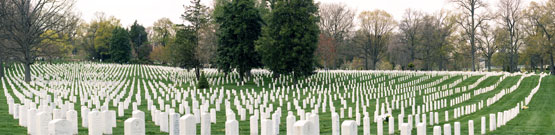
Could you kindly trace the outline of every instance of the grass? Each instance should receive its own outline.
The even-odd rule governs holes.
[[[555,134],[555,112],[553,104],[553,99],[555,95],[555,77],[549,76],[544,78],[539,91],[529,104],[530,109],[523,111],[506,125],[489,134]],[[494,90],[473,97],[469,100],[456,105],[443,108],[435,111],[440,113],[440,125],[456,122],[461,122],[461,134],[467,134],[467,120],[474,120],[475,135],[480,132],[480,117],[512,108],[518,103],[522,101],[538,83],[539,76],[535,75],[524,79],[516,91],[506,95],[497,102],[474,113],[453,120],[452,110],[457,107],[473,104],[493,96],[503,89],[508,88],[516,84],[520,76],[507,77]],[[366,75],[343,74],[335,74],[327,80],[314,80],[310,83],[302,84],[303,88],[312,88],[319,87],[325,92],[339,84],[346,84],[345,86],[354,86],[359,85],[371,87],[391,86],[390,81],[395,80],[397,85],[420,79],[426,76],[430,77],[410,86],[428,86],[432,88],[450,84],[457,80],[462,79],[462,75],[455,75],[434,85],[426,85],[444,77],[444,75],[433,76],[425,75],[410,76],[407,80],[398,80],[405,75],[393,76],[386,74],[374,74],[369,79],[386,78],[369,84],[368,78],[364,79]],[[152,91],[143,89],[142,81],[162,82],[167,85],[174,84],[168,78],[156,79],[141,76],[138,72],[145,72],[143,66],[135,66],[123,69],[131,73],[124,77],[126,82],[137,79],[133,86],[135,93],[141,90],[142,104],[137,108],[145,113],[146,134],[168,134],[160,132],[159,127],[154,125],[151,114],[147,109],[147,101],[143,93],[148,92],[152,95]],[[18,126],[18,121],[8,114],[8,106],[3,90],[0,94],[0,134],[26,134],[26,128]],[[253,89],[258,93],[263,93],[262,87],[269,93],[271,78],[264,77],[265,86],[257,87],[254,82],[249,81],[242,86],[237,86],[234,82],[216,86],[211,88],[224,88],[228,91],[233,89],[238,93]],[[331,134],[331,114],[328,107],[325,113],[319,107],[320,134]],[[211,124],[212,134],[224,134],[225,128],[225,106],[222,102],[221,111],[217,111],[217,124]],[[123,134],[123,122],[131,116],[132,106],[130,105],[123,117],[117,117],[117,127],[113,129],[113,134]],[[248,110],[246,121],[240,121],[239,111],[232,107],[239,122],[240,134],[248,134],[250,131]],[[280,123],[280,134],[286,134],[287,102],[284,101]],[[491,76],[478,85],[475,89],[483,88],[491,85],[499,80],[499,76]],[[88,134],[87,129],[81,126],[80,102],[75,102],[75,108],[78,112],[79,128],[79,134]],[[482,76],[470,76],[454,87],[462,87],[472,84]],[[8,86],[1,86],[1,90],[8,89],[8,93],[14,97],[16,103],[19,103],[13,92],[15,90],[21,91],[21,88],[12,88]],[[371,115],[372,120],[376,99],[371,99],[367,110]],[[314,90],[307,93],[301,93],[301,101],[317,94]],[[355,90],[337,86],[339,93],[350,93]],[[39,70],[38,66],[34,68],[34,74],[48,74],[52,71]],[[355,103],[350,102],[352,97],[343,97],[347,102],[347,107],[355,107]],[[450,121],[444,121],[444,110],[450,110]],[[468,91],[441,98],[448,100],[473,90]],[[338,99],[333,102],[337,112],[342,105]],[[230,97],[226,95],[223,99],[228,99],[232,105],[238,96]],[[415,97],[417,105],[423,104],[421,94]],[[292,88],[287,94],[290,102],[295,95]],[[21,67],[16,66],[9,70],[18,69],[14,75],[21,75]],[[376,134],[376,123],[371,123],[371,133]],[[279,103],[276,97],[276,102],[268,101],[274,106],[273,110],[277,109]],[[375,91],[367,94],[387,94],[382,91]],[[384,122],[384,133],[388,133],[388,124]],[[129,83],[124,91],[131,91],[131,83]],[[109,110],[118,110],[110,102]],[[405,110],[405,115],[411,112],[410,105]],[[428,134],[432,132],[432,126],[427,126]],[[401,110],[393,110],[394,117]],[[361,124],[358,129],[361,135],[363,130]],[[308,105],[304,110],[308,111],[313,108]],[[200,124],[197,124],[197,133],[200,133]],[[385,103],[385,98],[380,98],[380,103]],[[391,95],[385,95],[390,100],[394,97]],[[341,121],[347,120],[352,118],[342,118]],[[191,105],[191,98],[186,99]],[[131,99],[135,99],[135,95],[131,95]],[[400,134],[396,126],[396,134]],[[165,101],[167,105],[172,101]],[[127,92],[123,97],[128,97]],[[411,132],[416,134],[416,129]],[[215,108],[212,104],[209,108]],[[398,125],[397,120],[394,125]],[[283,85],[279,84],[276,88]],[[186,88],[186,86],[177,88]],[[404,94],[411,92],[399,93]]]

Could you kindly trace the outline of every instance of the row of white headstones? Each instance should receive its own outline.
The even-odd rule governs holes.
[[[180,127],[174,125],[184,125],[185,128],[187,124],[180,124],[178,119],[179,113],[175,113],[174,114],[173,109],[167,109],[171,107],[168,107],[169,105],[164,106],[162,102],[160,105],[161,110],[164,110],[164,107],[166,107],[165,112],[164,111],[156,110],[156,107],[152,105],[152,101],[150,96],[148,92],[145,92],[145,94],[149,104],[149,109],[151,109],[151,113],[153,114],[153,120],[160,125],[161,131],[166,132],[168,132],[168,124],[170,129],[175,129],[170,131],[175,131],[179,129],[174,127]],[[90,135],[91,133],[91,127],[94,127],[92,130],[102,130],[100,131],[92,131],[93,134],[98,132],[105,133],[110,133],[112,127],[115,127],[115,112],[113,111],[108,110],[104,109],[100,109],[103,111],[99,112],[94,109],[90,112],[87,112],[88,108],[84,108],[84,106],[82,106],[82,114],[88,114],[88,116],[84,117],[82,117],[84,122],[82,125],[86,125],[85,123],[88,123],[86,119],[92,120],[92,122],[101,123],[103,123],[101,122],[107,123],[103,125],[108,125],[110,126],[96,128],[93,124],[88,124],[90,125],[89,130]],[[267,118],[269,118],[270,111],[271,112],[273,107],[269,107],[266,112],[263,111],[266,106],[264,104],[261,108],[260,106],[261,114],[260,112],[261,117],[257,115],[259,111],[253,111],[255,112],[254,116],[255,117],[251,116],[251,132],[253,131],[257,132],[259,130],[252,130],[253,129],[258,129],[257,124],[252,124],[257,122],[259,119],[261,123],[262,134],[266,134],[268,133],[275,134],[275,132],[279,132],[279,127],[277,127],[280,119],[281,112],[281,108],[277,109],[273,116],[273,120],[267,120]],[[320,127],[314,125],[319,125],[318,122],[318,117],[317,112],[318,114],[318,109],[317,109],[315,110],[314,110],[310,113],[304,114],[304,111],[298,111],[296,114],[300,116],[301,120],[297,122],[290,122],[290,115],[294,120],[295,116],[292,115],[292,111],[288,113],[289,115],[287,119],[288,120],[287,125],[288,133],[298,130],[289,130],[292,129],[300,129],[297,131],[304,133],[319,133],[317,132],[313,132],[313,130],[316,130]],[[206,106],[206,108],[202,108],[198,109],[198,101],[196,107],[195,106],[195,101],[197,101],[193,99],[193,108],[197,109],[193,109],[194,115],[193,114],[189,114],[187,110],[186,113],[187,114],[179,119],[183,119],[183,123],[187,123],[188,118],[190,120],[195,119],[196,122],[200,122],[201,124],[201,132],[203,131],[210,132],[209,128],[210,124],[207,124],[202,122],[203,120],[207,120],[215,123],[215,119],[216,115],[215,116],[216,109],[210,109],[210,113],[209,114],[207,110],[208,103],[205,102],[203,106]],[[33,110],[37,114],[43,112],[41,113],[45,113],[45,109],[41,110],[41,107],[39,107],[39,112],[37,113],[37,111],[33,105],[32,107],[33,102],[29,100],[25,100],[25,105],[23,105],[13,104],[13,100],[10,95],[8,99],[10,106],[10,112],[14,113],[13,112],[12,110],[20,110],[19,113],[21,117],[25,117],[26,115],[26,114],[22,114],[22,112],[27,112],[27,115],[27,116],[32,117],[33,117],[33,111],[30,110]],[[234,113],[231,109],[229,104],[230,103],[226,101],[226,110],[228,118],[227,122],[226,123],[226,133],[228,133],[227,126],[229,122],[229,132],[231,133],[235,133],[232,131],[237,131],[238,133],[238,130],[233,130],[234,128],[232,127],[238,127],[239,126],[234,126],[234,123],[236,125],[237,121],[234,118]],[[63,107],[65,106],[61,106],[62,109],[51,109],[53,113],[53,116],[55,120],[59,118],[65,118],[63,117],[58,117],[56,116],[64,115],[63,111],[60,110],[66,110],[68,109]],[[118,113],[120,117],[123,116],[123,110],[127,108],[128,107],[121,107],[124,106],[128,106],[129,102],[126,100],[126,103],[119,102],[118,107]],[[141,115],[139,115],[137,119],[135,116],[135,112],[139,113],[141,112],[135,109],[136,103],[134,103],[134,107],[133,118],[136,118],[135,119],[131,121],[137,121],[142,120],[143,126],[142,130],[144,133],[144,113],[142,114],[143,118],[139,117]],[[73,110],[72,109],[72,107],[68,107],[71,108],[68,112],[67,110],[65,115],[70,117],[64,117],[73,125],[72,120],[73,122],[71,115],[67,115],[71,111],[75,111]],[[357,121],[355,121],[357,126],[360,125],[360,114],[357,106]],[[241,114],[242,120],[244,120],[245,110],[238,107],[241,109],[238,109],[240,114]],[[377,119],[378,124],[378,133],[380,133],[380,129],[384,128],[383,127],[379,121],[383,119]],[[338,129],[338,127],[337,127],[339,119],[337,117],[337,122],[333,121],[332,125],[336,125],[333,129]],[[337,113],[335,113],[335,109],[330,107],[330,111],[332,111],[332,116],[337,116]],[[349,106],[349,117],[352,118],[352,110]],[[352,129],[348,127],[350,126],[343,126],[343,128],[345,132],[349,131],[345,129]],[[299,103],[295,102],[295,108],[297,109],[302,108],[297,104]],[[247,105],[252,115],[252,105],[250,107],[247,101]],[[342,125],[350,125],[348,121],[344,121]],[[402,128],[405,123],[399,122],[402,123],[400,127],[401,131],[404,128]],[[365,115],[364,119],[368,118],[369,122],[369,118],[366,112]],[[368,122],[368,126],[367,125],[365,121],[364,127],[369,127],[370,127]],[[4,93],[8,96],[9,95],[6,91],[8,90],[6,88]],[[203,99],[203,98],[202,94],[209,94],[207,93],[198,94],[202,97],[200,98]],[[155,94],[158,93],[154,90],[156,89],[151,89]],[[303,108],[306,108],[304,107],[306,103],[304,101],[303,103]],[[46,108],[46,113],[49,113],[48,108]],[[343,109],[345,108],[341,108],[342,115],[343,117]],[[382,115],[377,115],[380,117],[384,117],[382,116],[384,113],[381,113]],[[21,119],[26,119],[24,118],[20,118],[20,123],[20,125],[22,120]],[[365,133],[366,131],[370,129],[364,128]],[[29,93],[37,93],[31,89],[32,92]],[[409,114],[409,121],[411,120],[411,116]],[[100,122],[93,120],[104,120]],[[186,102],[185,107],[186,109],[188,105]],[[194,129],[189,129],[194,131],[197,128],[192,128]],[[140,91],[136,94],[140,96]],[[120,93],[120,98],[124,95]],[[32,129],[36,129],[33,126],[30,131],[32,131]],[[166,99],[170,96],[165,95]],[[401,120],[402,122],[402,115],[400,115]],[[424,121],[425,119],[425,114],[423,117]],[[22,124],[22,126],[28,125],[26,124]],[[274,127],[270,126],[272,125],[277,125]],[[131,96],[129,96],[127,99],[131,99],[130,98]],[[180,111],[182,106],[183,105],[180,105]],[[76,127],[77,122],[74,122]],[[184,133],[188,130],[183,130]],[[166,87],[163,85],[161,85],[161,87]],[[97,115],[100,117],[95,117],[95,115]],[[376,123],[376,116],[374,120]],[[394,125],[393,122],[389,124]],[[297,126],[290,126],[292,125],[299,125]],[[190,94],[194,96],[196,94]],[[342,101],[346,101],[343,98]],[[92,101],[88,101],[89,104]],[[215,104],[219,106],[219,103]],[[321,109],[324,111],[327,109]],[[205,115],[207,116],[205,117],[201,117]],[[430,117],[431,120],[434,117]],[[61,123],[65,123],[63,121],[63,119]],[[390,126],[390,130],[393,126]],[[46,98],[47,96],[42,95]],[[34,126],[36,125],[33,125],[29,124],[29,125]],[[150,83],[148,84],[152,87]],[[155,100],[156,98],[158,96],[155,96]],[[256,102],[254,106],[256,107]],[[128,104],[126,105],[121,105],[123,104]],[[376,115],[378,113],[375,113],[375,117]],[[437,112],[435,115],[437,117]],[[169,120],[167,116],[171,117],[169,118]],[[170,128],[172,127],[172,124],[174,128]],[[307,127],[305,128],[300,128],[302,127]],[[133,95],[134,94],[130,94],[128,95]],[[92,116],[92,119],[89,117]],[[140,124],[135,124],[138,125],[142,125]],[[193,127],[197,127],[195,126],[190,126]],[[311,129],[312,130],[307,130],[307,129]],[[135,130],[138,131],[142,131],[140,130]],[[337,130],[332,130],[335,131],[339,131]],[[160,102],[160,98],[158,98],[159,100]],[[117,102],[113,102],[114,104]],[[413,106],[414,108],[414,104],[413,102]],[[290,110],[289,108],[288,106],[288,110]],[[433,116],[432,114],[429,116]],[[168,123],[168,119],[170,123]],[[119,101],[119,98],[118,100],[115,101]],[[389,108],[389,104],[388,107],[386,108]],[[99,102],[98,99],[97,102]],[[325,107],[325,105],[322,106]],[[404,109],[403,106],[402,109]],[[200,117],[200,119],[197,118]],[[418,117],[415,118],[418,119]],[[212,120],[209,119],[212,118]],[[382,126],[382,128],[379,127]],[[167,88],[170,89],[172,88]],[[122,92],[123,93],[126,91]],[[307,100],[302,100],[305,101]],[[331,106],[331,101],[330,104]],[[22,106],[24,107],[19,107]],[[16,108],[18,109],[13,109]],[[390,110],[392,109],[387,109]],[[48,116],[43,116],[46,117]],[[274,118],[277,117],[279,118]],[[456,128],[456,123],[455,126]],[[106,128],[109,127],[111,128]],[[29,132],[32,133],[34,132]]]

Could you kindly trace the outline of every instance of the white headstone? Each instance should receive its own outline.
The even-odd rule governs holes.
[[[460,135],[461,134],[460,131],[460,122],[455,122],[454,125],[454,135]]]
[[[294,135],[312,135],[314,134],[311,128],[313,127],[312,122],[308,120],[302,120],[295,122],[294,127]]]
[[[137,118],[145,120],[145,116],[144,112],[143,112],[139,110],[136,110],[132,112],[132,116],[133,118]]]
[[[468,135],[474,135],[474,124],[473,120],[469,120],[468,123]]]
[[[211,131],[210,128],[210,114],[208,113],[202,113],[201,116],[201,135],[208,135],[212,134],[209,132]]]
[[[70,110],[66,112],[66,119],[70,121],[70,126],[72,133],[73,134],[77,134],[78,132],[78,116],[77,111],[73,110]]]
[[[179,135],[180,131],[179,133],[180,128],[179,127],[179,123],[180,115],[177,113],[172,113],[168,116],[170,117],[169,124],[170,125],[169,130],[169,134],[172,135]]]
[[[145,128],[145,124],[143,119],[135,118],[130,118],[126,120],[125,119],[124,126],[124,135],[145,135],[146,131]]]
[[[196,135],[196,117],[190,114],[185,114],[187,115],[182,116],[179,121],[180,130],[180,135]]]
[[[89,111],[88,118],[88,131],[89,135],[102,135],[103,132],[102,127],[103,129],[101,118],[102,118],[100,113],[98,111],[94,110],[90,112]]]
[[[496,128],[496,119],[495,114],[490,114],[490,127],[489,125],[490,131],[494,131]]]
[[[419,123],[415,126],[417,126],[417,135],[426,135],[426,127],[425,123]],[[410,130],[409,131],[410,133]]]
[[[444,135],[451,135],[451,125],[447,123],[448,124],[444,124],[443,128],[444,132]]]
[[[103,134],[112,134],[112,119],[116,119],[111,117],[113,116],[110,115],[108,110],[106,110],[101,112],[101,117],[102,117],[100,121],[101,121],[102,130]]]
[[[225,134],[228,135],[239,135],[239,126],[238,121],[234,120],[227,120],[226,124],[225,125]]]
[[[441,127],[439,126],[434,126],[433,131],[433,135],[441,135],[442,134]]]
[[[370,118],[367,116],[366,115],[363,119],[363,135],[370,135],[371,129],[370,131],[371,127]],[[338,133],[337,135],[339,135]]]
[[[70,124],[71,124],[69,120],[63,119],[57,119],[50,121],[48,125],[48,130],[50,135],[72,135],[72,132],[70,128],[66,128],[70,126]]]
[[[274,132],[273,124],[272,120],[264,119],[262,119],[261,122],[261,135],[274,135],[273,130]]]
[[[83,127],[87,128],[88,126],[88,117],[89,109],[85,106],[81,106],[81,113],[82,123],[82,127]]]
[[[48,135],[48,125],[49,123],[52,119],[52,115],[49,114],[45,112],[40,112],[36,114],[37,122],[36,120],[37,127],[36,125],[37,130],[36,131],[37,135]]]
[[[26,123],[27,121],[27,133],[30,134],[36,134],[35,131],[36,127],[34,126],[36,126],[35,121],[36,123],[36,114],[37,110],[33,108],[29,109],[28,108],[27,114],[27,118],[28,116]]]
[[[253,116],[250,117],[250,135],[258,135],[259,131],[258,133],[258,121],[257,117],[253,115]]]
[[[378,118],[377,121],[377,135],[383,135],[383,119],[382,118]]]
[[[341,135],[357,135],[357,128],[356,121],[351,120],[347,120],[343,122],[341,126]]]
[[[163,132],[168,133],[169,131],[169,122],[168,117],[169,115],[167,111],[166,111],[159,113],[157,119],[159,119],[160,131]]]
[[[294,115],[293,116],[292,112],[289,112],[289,114],[286,119],[286,127],[287,135],[294,135],[294,125],[296,121],[296,119]]]
[[[336,113],[332,111],[332,135],[339,135],[340,133],[340,126],[339,115]]]

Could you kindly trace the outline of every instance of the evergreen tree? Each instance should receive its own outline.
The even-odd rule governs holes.
[[[262,21],[258,11],[255,7],[253,0],[235,0],[232,2],[226,4],[223,8],[223,15],[216,17],[216,21],[220,24],[219,35],[218,62],[217,60],[218,67],[226,73],[231,71],[231,68],[236,68],[240,76],[240,80],[243,80],[244,75],[249,72],[253,68],[260,67],[261,65],[259,56],[255,49],[254,43],[259,37],[261,33],[261,23]]]
[[[112,61],[118,63],[125,63],[129,61],[130,57],[130,46],[129,35],[127,30],[123,28],[118,26],[112,32],[112,36],[110,39],[110,56]]]
[[[262,61],[264,65],[272,71],[275,77],[282,74],[292,74],[295,81],[296,82],[298,78],[308,76],[313,74],[315,69],[316,61],[314,54],[317,47],[319,31],[319,28],[317,24],[319,22],[318,11],[318,7],[314,4],[313,0],[283,0],[275,2],[272,6],[272,9],[267,21],[267,26],[263,28],[262,36],[257,42],[257,48],[262,56]]]
[[[194,51],[195,53],[196,47],[195,42],[197,38],[192,27],[184,26],[184,28],[180,28],[176,31],[176,35],[175,39],[170,45],[172,57],[173,65],[179,67],[187,69],[196,68],[198,64],[199,66],[199,61],[195,58]]]
[[[142,46],[148,42],[147,35],[148,37],[148,35],[145,30],[145,27],[137,23],[137,21],[135,21],[133,25],[131,27],[129,33],[129,35],[131,39],[131,43],[133,48],[134,54],[139,59],[144,60],[148,54],[140,54],[143,53],[148,53],[150,52],[140,51],[140,50]]]
[[[185,7],[185,11],[183,15],[182,14],[182,18],[190,23],[189,27],[194,35],[193,44],[195,47],[199,45],[199,41],[198,38],[200,34],[199,33],[200,29],[206,26],[210,20],[210,14],[207,7],[201,4],[201,0],[191,0],[191,5]],[[201,66],[197,57],[196,56],[195,51],[192,51],[192,54],[188,54],[188,55],[192,55],[192,57],[196,61],[191,63],[196,63],[198,64],[193,66],[196,70],[196,76],[197,80],[200,79],[200,70]]]

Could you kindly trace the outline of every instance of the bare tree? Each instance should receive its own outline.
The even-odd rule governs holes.
[[[327,63],[324,65],[330,65],[333,69],[337,61],[344,60],[344,61],[352,57],[352,51],[348,43],[345,42],[353,30],[354,26],[354,19],[356,11],[350,8],[342,3],[324,3],[319,6],[320,17],[320,21],[319,26],[321,31],[325,36],[334,39],[333,45],[328,46],[333,50],[338,50],[333,52],[336,54],[330,54],[336,56],[340,56],[333,58],[336,60],[331,60],[335,63]]]
[[[344,40],[349,32],[351,32],[354,26],[355,10],[348,7],[344,4],[336,3],[325,3],[320,5],[319,11],[320,13],[320,21],[319,26],[322,32],[322,33],[326,34],[336,40]]]
[[[41,48],[47,47],[45,45],[40,43],[44,40],[53,37],[54,34],[62,33],[76,25],[77,16],[73,15],[72,9],[74,2],[73,0],[2,0],[1,2],[7,6],[3,6],[2,12],[4,12],[9,15],[2,16],[0,19],[4,20],[8,31],[8,37],[15,45],[6,49],[9,51],[20,53],[21,57],[17,58],[24,64],[25,71],[25,82],[31,82],[31,70],[30,66],[35,62],[36,58],[42,56]]]
[[[409,58],[409,62],[413,62],[415,59],[416,51],[416,47],[418,43],[419,38],[418,36],[418,32],[420,28],[420,24],[422,20],[422,13],[418,11],[416,11],[412,9],[407,9],[406,11],[405,9],[405,14],[403,20],[400,22],[399,27],[400,30],[402,35],[401,40],[408,48]]]
[[[500,34],[496,34],[496,30],[495,30],[490,26],[486,24],[480,27],[480,32],[478,35],[478,48],[482,53],[482,54],[486,59],[486,66],[489,72],[490,70],[491,72],[491,60],[493,56],[493,54],[497,51],[499,42],[503,42],[498,40],[497,40]]]
[[[463,13],[458,20],[458,24],[464,29],[467,36],[469,37],[470,41],[471,48],[472,66],[472,71],[476,71],[476,66],[475,64],[476,58],[475,54],[477,49],[476,50],[475,40],[478,27],[485,21],[488,19],[484,16],[480,16],[477,11],[481,8],[487,8],[487,4],[482,0],[451,0],[451,2],[456,3],[459,7],[463,9]]]
[[[522,44],[521,39],[523,38],[522,31],[522,21],[523,17],[521,11],[521,0],[501,0],[498,5],[499,9],[498,13],[500,18],[501,23],[503,27],[508,33],[508,42],[505,46],[507,50],[509,66],[509,72],[516,72],[518,63],[519,50]]]

